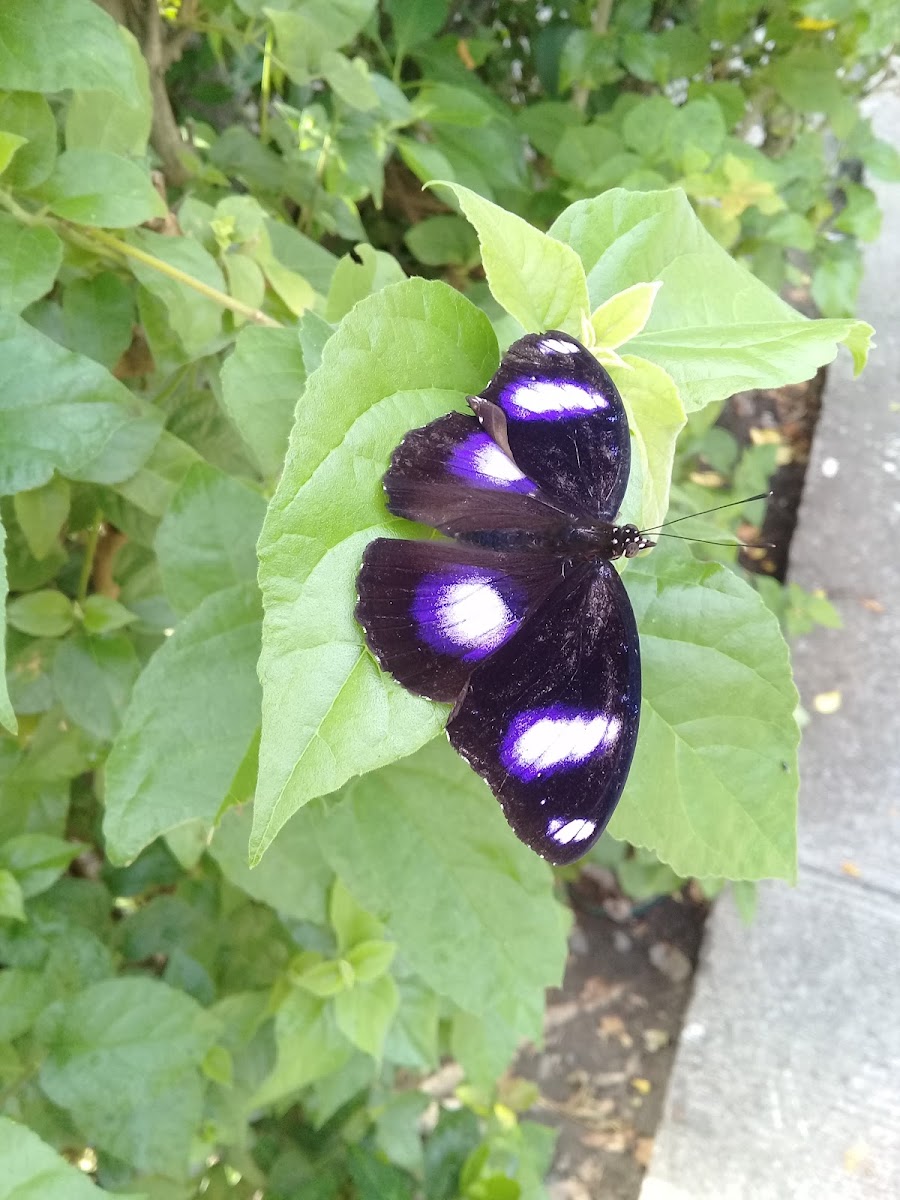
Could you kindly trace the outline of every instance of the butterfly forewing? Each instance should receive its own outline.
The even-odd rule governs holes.
[[[453,746],[490,785],[516,835],[552,863],[563,864],[579,858],[602,833],[622,793],[635,747],[640,709],[640,669],[638,637],[631,606],[617,572],[607,561],[566,564],[566,574],[524,626],[473,672],[464,696],[447,728]]]
[[[630,436],[623,402],[610,376],[585,347],[566,334],[552,331],[538,335],[528,335],[515,342],[504,355],[500,368],[480,395],[469,400],[486,430],[503,445],[504,440],[516,465],[549,499],[572,515],[612,521],[622,504],[630,467]]]
[[[561,514],[540,500],[538,487],[489,436],[474,417],[452,412],[424,427],[410,432],[396,449],[384,481],[388,509],[396,515],[431,526],[448,535],[466,538],[496,530],[548,531],[559,526]]]
[[[476,667],[512,638],[561,577],[558,562],[536,554],[506,554],[451,543],[380,539],[369,544],[358,579],[357,617],[364,630],[367,643],[380,665],[412,692],[440,701],[456,700]]]

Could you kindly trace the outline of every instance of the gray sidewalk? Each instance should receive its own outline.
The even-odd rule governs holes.
[[[876,327],[877,348],[861,380],[853,383],[847,355],[831,368],[791,558],[791,578],[808,588],[824,587],[844,618],[843,631],[819,629],[794,645],[795,678],[810,719],[801,749],[800,880],[796,889],[773,884],[762,886],[756,924],[744,928],[727,896],[717,904],[707,926],[703,953],[642,1200],[900,1200],[900,327],[900,185],[877,187],[885,216],[882,237],[868,251],[858,312]],[[873,111],[878,134],[900,146],[900,96],[879,96]],[[814,697],[839,690],[842,705],[832,716],[815,713]]]

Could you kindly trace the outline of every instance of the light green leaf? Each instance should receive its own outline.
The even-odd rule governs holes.
[[[0,1159],[3,1163],[3,1178],[0,1182],[0,1198],[6,1200],[97,1200],[99,1194],[113,1200],[127,1200],[123,1193],[104,1190],[101,1194],[89,1176],[60,1156],[25,1125],[0,1115]],[[131,1200],[140,1200],[132,1195]]]
[[[0,630],[0,723],[14,735],[17,731],[17,723],[9,695],[6,677],[6,622]],[[0,602],[5,603],[8,591],[6,556],[6,537],[5,528],[2,520],[0,520]]]
[[[560,330],[581,337],[582,321],[589,316],[591,309],[583,268],[575,252],[556,238],[541,232],[523,220],[458,184],[447,183],[440,185],[450,189],[478,233],[484,267],[492,294],[507,312],[518,320],[526,331]]]
[[[592,306],[634,284],[653,278],[663,283],[645,331],[632,340],[629,349],[663,367],[674,379],[687,412],[744,389],[772,387],[808,379],[821,364],[832,361],[842,341],[851,350],[857,370],[863,365],[870,327],[856,321],[809,321],[785,303],[719,246],[703,227],[681,191],[635,193],[615,189],[595,199],[578,202],[563,212],[551,228],[551,233],[575,248],[585,265]]]
[[[98,638],[77,634],[61,643],[53,660],[52,675],[54,689],[69,719],[98,739],[110,742],[117,734],[135,682],[140,672],[140,664],[130,639],[126,637]]]
[[[644,695],[638,747],[624,796],[609,826],[612,836],[652,850],[679,875],[755,879],[771,876],[794,879],[796,866],[797,727],[793,716],[797,701],[787,650],[776,619],[757,593],[724,566],[696,561],[686,550],[660,547],[629,565],[623,576],[637,617],[641,638]],[[665,802],[660,804],[659,779],[666,779]]]
[[[321,70],[323,56],[327,50],[335,50],[351,42],[365,25],[375,7],[375,0],[306,0],[301,8],[287,11],[272,7],[264,10],[275,30],[278,57],[289,77],[302,85]]]
[[[125,606],[110,597],[100,594],[92,594],[86,598],[81,607],[84,628],[88,634],[97,635],[106,634],[124,627],[137,619],[136,615],[128,610]]]
[[[48,228],[22,225],[12,217],[4,213],[0,217],[0,308],[17,313],[46,294],[53,285],[62,260],[62,243],[56,234]]]
[[[130,861],[157,836],[193,819],[212,823],[259,723],[259,691],[255,669],[259,646],[259,600],[255,585],[241,585],[209,595],[176,629],[150,661],[137,682],[118,737],[107,762],[104,830],[109,858],[118,864]]]
[[[650,317],[655,299],[661,282],[635,284],[607,300],[591,313],[591,321],[597,345],[606,348],[616,349],[642,331]]]
[[[564,914],[553,898],[551,870],[514,837],[487,786],[457,756],[442,738],[413,756],[347,784],[332,802],[319,801],[293,820],[319,841],[323,854],[360,904],[384,918],[388,936],[397,943],[398,953],[429,986],[476,1015],[495,1013],[524,1034],[539,1035],[545,987],[558,985],[567,953]],[[459,957],[446,953],[449,946],[466,948],[466,971],[459,971]]]
[[[51,1100],[67,1111],[88,1142],[143,1171],[154,1171],[180,1178],[187,1170],[190,1145],[202,1118],[201,1065],[216,1033],[216,1023],[191,997],[157,980],[143,977],[116,979],[95,984],[61,1006],[46,1036],[48,1055],[40,1071],[40,1086]]]
[[[329,908],[329,921],[337,936],[338,948],[343,952],[360,942],[380,937],[384,928],[377,919],[357,902],[340,879],[336,879],[333,886]]]
[[[822,113],[834,116],[843,104],[844,98],[838,72],[841,67],[841,59],[835,47],[822,44],[812,44],[801,41],[786,54],[777,56],[768,71],[769,78],[784,101],[793,109],[801,113]]]
[[[15,155],[20,148],[27,143],[27,139],[19,135],[5,131],[0,131],[0,174],[4,173],[12,162]]]
[[[385,514],[381,481],[393,449],[408,429],[427,423],[483,387],[497,364],[496,342],[486,316],[446,285],[415,279],[391,287],[359,303],[325,345],[321,367],[311,377],[297,415],[284,471],[260,537],[260,578],[266,611],[260,673],[263,684],[263,728],[252,849],[256,861],[289,816],[311,798],[334,790],[352,775],[378,767],[418,748],[440,729],[444,710],[406,692],[380,671],[368,654],[353,615],[355,580],[364,547],[372,535],[392,533],[397,524]]]
[[[271,1104],[295,1093],[315,1080],[338,1072],[352,1055],[352,1047],[336,1026],[332,1003],[297,988],[291,991],[278,1009],[275,1020],[275,1032],[277,1055],[275,1068],[250,1100],[253,1108]]]
[[[623,521],[631,520],[643,528],[653,528],[665,519],[669,504],[669,491],[677,438],[686,421],[684,410],[676,387],[670,376],[661,368],[650,362],[628,354],[624,359],[622,368],[610,367],[610,373],[623,398],[633,436],[632,449],[632,470],[622,507]]]
[[[46,891],[65,871],[82,848],[80,844],[71,842],[43,833],[24,833],[8,840],[0,849],[0,867],[12,873],[20,886],[23,896],[27,899]]]
[[[38,6],[31,0],[3,0],[3,35],[0,41],[0,87],[12,91],[56,93],[69,89],[101,89],[114,91],[130,99],[137,100],[134,66],[115,21],[91,0],[42,0]]]
[[[353,970],[356,978],[363,983],[373,981],[388,971],[396,953],[396,945],[382,940],[374,939],[357,943],[347,953],[346,958]]]
[[[49,178],[40,187],[37,193],[50,211],[63,218],[87,226],[122,228],[139,225],[146,221],[166,215],[166,206],[150,179],[149,172],[131,160],[104,150],[72,149],[60,155]]]
[[[322,55],[321,70],[326,81],[340,99],[356,110],[365,111],[373,108],[379,103],[379,97],[372,83],[368,66],[364,59],[358,57],[352,60],[336,51],[327,51]]]
[[[102,272],[90,278],[75,279],[68,283],[63,294],[62,311],[67,344],[73,349],[94,359],[112,370],[132,342],[135,311],[133,288],[112,272]]]
[[[326,304],[325,319],[332,324],[339,322],[359,301],[393,283],[402,282],[407,277],[392,255],[382,251],[376,251],[369,245],[361,244],[356,247],[356,252],[363,262],[357,263],[348,255],[339,260],[333,276]]]
[[[97,363],[62,348],[17,317],[0,313],[0,495],[33,489],[49,481],[55,468],[69,478],[110,484],[132,476],[149,455],[160,433],[161,416],[134,396]]]
[[[156,548],[166,594],[174,609],[181,613],[192,612],[209,594],[255,580],[257,568],[256,546],[265,513],[265,501],[257,492],[205,463],[197,463],[188,471],[176,493],[157,533]]]
[[[386,0],[385,8],[391,19],[394,41],[401,56],[410,49],[427,41],[441,30],[447,18],[450,0]]]
[[[212,838],[209,851],[229,881],[255,899],[270,906],[286,917],[323,924],[326,918],[326,902],[333,878],[333,872],[322,856],[315,840],[307,835],[298,821],[287,826],[259,865],[251,870],[246,859],[252,819],[250,807],[231,809],[225,813]]]
[[[479,257],[478,240],[471,225],[461,217],[454,215],[440,215],[427,218],[413,225],[403,238],[407,246],[420,262],[433,266],[448,264],[470,266],[478,262]]]
[[[59,637],[64,635],[74,624],[74,614],[71,600],[60,591],[53,589],[44,589],[23,595],[9,602],[7,609],[7,621],[14,628],[35,637]]]
[[[43,182],[51,172],[57,151],[57,129],[52,110],[44,97],[32,92],[11,92],[0,96],[0,129],[17,135],[25,139],[4,172],[4,186],[27,191]]]
[[[43,560],[57,544],[60,532],[68,517],[70,504],[70,486],[67,480],[55,474],[46,484],[39,488],[17,493],[13,500],[16,518],[30,550],[36,559]]]
[[[41,972],[6,966],[0,974],[0,1042],[9,1042],[26,1032],[49,1001],[47,982]]]
[[[66,111],[65,143],[68,150],[79,149],[102,150],[125,156],[141,156],[145,153],[152,123],[152,105],[147,64],[133,33],[119,25],[118,32],[131,59],[135,99],[110,90],[76,90]]]
[[[223,256],[223,263],[228,282],[229,294],[253,310],[259,310],[264,302],[266,286],[266,281],[262,269],[254,260],[243,253],[228,253]],[[235,325],[243,325],[249,319],[234,313]]]
[[[222,403],[266,477],[273,477],[279,473],[283,464],[295,408],[306,382],[304,359],[296,328],[276,329],[248,326],[238,334],[234,350],[222,368]]]
[[[16,878],[9,870],[0,868],[0,918],[10,919],[24,922],[26,919],[24,907],[24,899],[21,887]]]
[[[396,984],[391,976],[385,974],[367,984],[362,984],[340,992],[334,998],[335,1017],[338,1028],[357,1048],[377,1059],[381,1058],[387,1031],[399,1007],[399,995]]]
[[[163,307],[166,321],[188,357],[198,358],[220,334],[223,310],[217,302],[144,262],[131,260],[131,268],[139,281]],[[142,251],[206,285],[221,292],[225,292],[225,282],[217,263],[199,242],[187,237],[168,237],[145,229],[130,231],[128,241]]]

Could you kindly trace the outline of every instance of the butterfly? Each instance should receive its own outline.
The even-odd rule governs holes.
[[[551,863],[562,866],[582,856],[603,832],[623,792],[637,741],[641,695],[640,645],[633,610],[612,559],[631,557],[655,544],[634,526],[613,524],[626,490],[630,468],[630,435],[623,402],[609,374],[578,340],[557,330],[523,336],[509,347],[495,375],[479,395],[468,398],[473,416],[452,412],[408,434],[395,450],[383,483],[390,513],[431,526],[452,540],[417,541],[377,538],[367,547],[358,577],[357,617],[376,662],[410,691],[437,701],[455,702],[446,728],[453,747],[490,786],[516,836]]]

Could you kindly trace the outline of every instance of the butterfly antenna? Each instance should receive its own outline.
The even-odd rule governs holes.
[[[771,497],[774,492],[769,491],[731,502],[698,512],[689,514],[640,531],[642,534],[653,533],[670,525],[688,519],[705,515],[725,509],[754,501]],[[688,540],[700,540],[698,539],[684,539]]]
[[[713,541],[705,539],[699,539],[676,534],[664,533],[657,533],[653,536],[675,538],[692,542],[697,543],[745,549],[776,549],[775,543],[748,543],[740,541]]]

